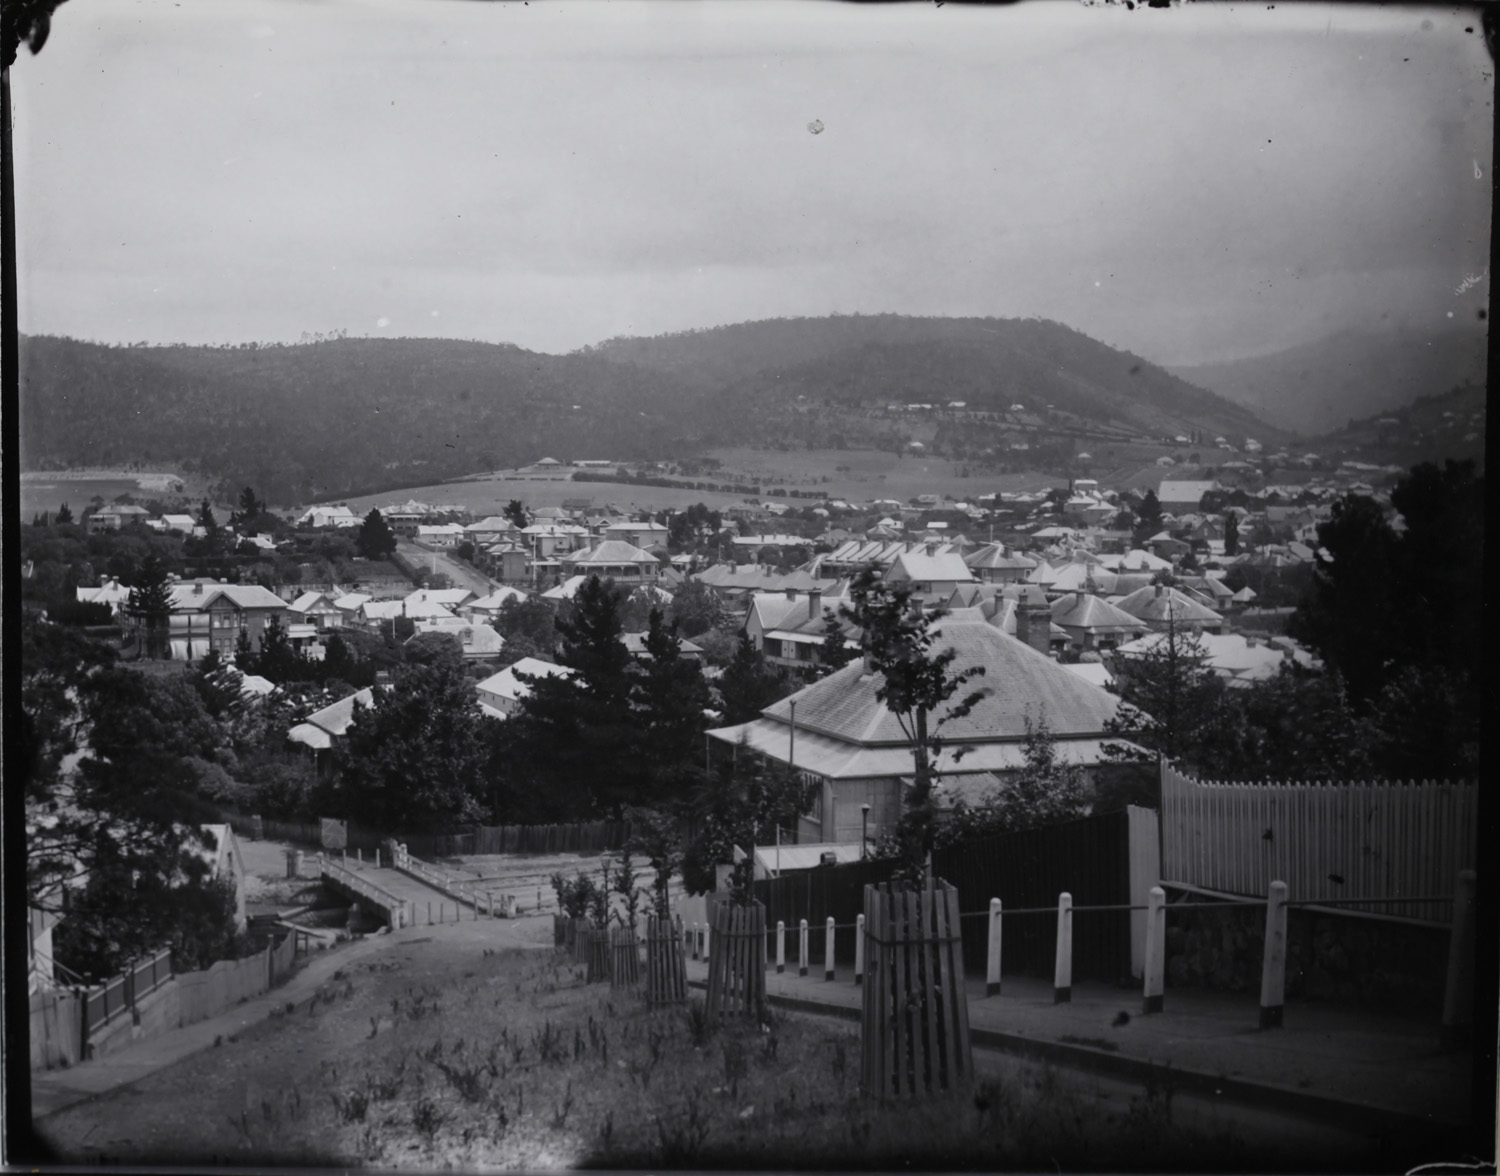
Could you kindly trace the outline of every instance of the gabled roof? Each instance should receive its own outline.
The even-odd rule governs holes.
[[[323,591],[309,591],[301,594],[288,606],[289,610],[298,613],[305,613],[316,606],[321,602],[327,604],[331,607],[336,607]]]
[[[645,645],[648,634],[644,632],[627,632],[622,634],[623,643],[632,656],[649,656]],[[680,651],[687,654],[702,654],[702,647],[687,639],[680,639]]]
[[[517,674],[524,674],[534,677],[546,675],[566,677],[571,676],[574,671],[570,668],[531,657],[523,657],[510,666],[479,682],[476,688],[481,695],[486,694],[511,701],[518,701],[529,694],[529,687],[518,679]]]
[[[602,541],[591,548],[573,553],[564,558],[576,565],[619,565],[628,563],[643,564],[654,564],[658,562],[655,556],[627,541],[616,539]]]
[[[1060,738],[1100,735],[1119,704],[1116,697],[1074,677],[1050,658],[993,627],[976,609],[958,610],[935,623],[936,649],[955,649],[954,670],[983,665],[986,674],[971,680],[954,698],[961,699],[974,689],[987,688],[988,694],[963,718],[946,723],[941,731],[947,742],[1017,740],[1025,738],[1028,708],[1033,721],[1043,709],[1050,729]],[[795,701],[799,737],[804,728],[841,741],[860,744],[904,744],[907,740],[896,718],[875,695],[884,678],[877,674],[867,674],[858,660],[765,709],[764,717],[789,723],[791,702]],[[933,719],[941,719],[944,707]]]
[[[364,604],[372,599],[368,594],[356,593],[347,593],[333,600],[333,605],[343,611],[358,611]]]
[[[471,590],[463,588],[451,588],[447,589],[418,589],[407,595],[404,600],[408,605],[420,603],[435,603],[450,607],[462,604],[475,595]]]
[[[308,716],[304,723],[294,726],[288,733],[288,739],[316,748],[326,748],[332,745],[331,736],[343,736],[353,722],[356,702],[365,707],[373,706],[373,690],[367,687],[332,704]]]
[[[964,558],[970,569],[990,569],[1001,570],[1030,569],[1036,566],[1036,562],[1018,553],[1007,553],[1002,544],[989,543]]]
[[[946,581],[967,582],[974,578],[969,566],[960,555],[952,551],[929,554],[924,548],[916,551],[904,552],[896,557],[886,575],[888,579],[901,576],[913,581]]]
[[[524,601],[528,595],[525,591],[514,587],[501,587],[482,597],[467,602],[462,606],[470,610],[478,611],[499,610],[508,600]]]

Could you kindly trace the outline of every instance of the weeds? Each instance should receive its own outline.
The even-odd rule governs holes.
[[[552,1121],[552,1127],[559,1130],[563,1128],[574,1104],[574,1099],[571,1080],[567,1081],[563,1101],[556,1109]]]
[[[417,1103],[413,1110],[412,1119],[412,1127],[430,1144],[445,1121],[447,1116],[442,1112],[429,1100],[424,1098]]]
[[[662,1167],[679,1167],[691,1164],[699,1154],[707,1137],[709,1128],[696,1092],[689,1094],[684,1107],[684,1112],[669,1123],[665,1117],[657,1117],[656,1122],[659,1144],[659,1159]]]
[[[731,1097],[737,1100],[740,1081],[749,1074],[749,1050],[741,1037],[735,1036],[725,1041],[722,1046],[725,1082]]]
[[[346,1124],[365,1121],[370,1102],[369,1090],[352,1089],[341,1094],[336,1091],[331,1094],[331,1098],[341,1122]]]
[[[562,1043],[562,1031],[547,1018],[542,1029],[536,1032],[533,1037],[533,1046],[543,1063],[564,1061],[566,1057]]]
[[[712,1033],[713,1025],[706,1009],[706,1003],[701,1001],[692,1001],[683,1014],[691,1042],[695,1048],[701,1048],[706,1045]]]
[[[435,1064],[466,1103],[477,1103],[483,1101],[486,1094],[486,1086],[482,1079],[484,1065],[474,1067],[451,1065],[438,1060]]]

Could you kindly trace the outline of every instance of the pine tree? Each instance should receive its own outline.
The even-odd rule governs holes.
[[[356,549],[361,557],[373,560],[386,558],[396,551],[396,537],[377,508],[372,509],[366,517],[356,537]]]
[[[649,803],[680,794],[694,770],[706,724],[704,713],[710,702],[708,688],[698,663],[681,656],[681,642],[674,625],[668,627],[659,608],[651,610],[645,644],[647,657],[635,681],[634,703],[644,737],[643,750],[653,772],[648,796],[639,797],[636,803]]]
[[[1109,734],[1123,737],[1155,758],[1184,763],[1195,771],[1216,760],[1215,746],[1225,737],[1223,702],[1225,685],[1208,665],[1208,655],[1196,630],[1169,621],[1167,629],[1159,633],[1145,652],[1116,659],[1116,689],[1126,705],[1105,725]],[[1141,760],[1141,753],[1123,745],[1111,744],[1104,750],[1119,760]]]
[[[717,685],[723,703],[725,723],[732,725],[754,720],[765,708],[789,694],[792,685],[785,673],[768,662],[762,651],[756,648],[748,634],[742,631],[732,660],[719,679]]]
[[[824,618],[824,636],[819,648],[819,662],[824,674],[830,674],[848,664],[856,655],[856,650],[849,642],[842,623],[836,615],[830,613]]]
[[[74,518],[68,503],[63,502],[60,506],[55,518],[56,525],[62,525],[74,523]]]
[[[1240,550],[1238,517],[1231,510],[1224,515],[1224,548],[1226,557],[1238,556]]]
[[[217,535],[218,525],[210,502],[205,498],[201,504],[197,522],[204,530],[207,538],[212,539]]]
[[[136,574],[136,582],[127,598],[126,611],[136,623],[139,652],[143,642],[145,656],[153,659],[163,656],[166,648],[168,626],[171,610],[171,594],[165,566],[156,552],[152,551],[141,561]]]
[[[530,524],[524,505],[520,500],[513,500],[508,502],[504,509],[503,514],[508,519],[519,529],[523,529]]]

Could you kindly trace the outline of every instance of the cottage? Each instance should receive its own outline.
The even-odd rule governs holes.
[[[626,584],[654,581],[661,564],[655,556],[627,542],[616,539],[605,539],[595,546],[562,557],[563,568],[566,575],[596,575]]]
[[[858,843],[864,831],[862,806],[869,805],[868,831],[872,837],[893,828],[901,812],[902,781],[913,773],[913,753],[897,719],[876,696],[883,679],[858,660],[765,709],[757,720],[707,733],[724,755],[742,745],[776,762],[791,765],[819,787],[814,805],[799,823],[798,840]],[[943,726],[947,745],[933,765],[947,779],[989,772],[1002,781],[1024,766],[1027,722],[1043,716],[1056,738],[1059,757],[1091,772],[1105,761],[1106,725],[1119,706],[1116,697],[1074,675],[1023,642],[1002,633],[974,609],[957,610],[934,625],[937,650],[955,650],[954,670],[982,665],[986,673],[973,683],[989,691],[967,715]]]
[[[1121,611],[1146,622],[1150,629],[1163,630],[1171,626],[1216,632],[1222,627],[1223,619],[1221,615],[1205,605],[1193,600],[1183,592],[1171,586],[1156,584],[1135,591],[1113,602]]]
[[[176,583],[170,588],[171,610],[168,619],[168,640],[172,660],[197,661],[212,649],[231,661],[242,632],[248,639],[252,648],[258,648],[271,618],[286,619],[287,605],[271,591],[258,585],[223,584],[213,580],[200,579]]]
[[[511,665],[478,683],[476,689],[481,710],[492,717],[503,719],[516,712],[522,701],[530,692],[530,686],[521,680],[522,675],[534,678],[544,676],[572,676],[573,669],[530,657],[523,657]]]
[[[1070,647],[1077,650],[1107,649],[1144,635],[1148,628],[1147,623],[1095,595],[1084,592],[1065,595],[1054,601],[1051,607],[1051,621],[1067,633]]]
[[[928,543],[921,550],[904,552],[894,560],[884,576],[885,581],[893,585],[906,585],[914,597],[935,604],[947,599],[957,585],[974,582],[975,577],[961,555],[954,551],[940,552],[936,543]]]
[[[756,593],[750,599],[750,607],[746,616],[745,631],[752,644],[774,664],[796,669],[804,669],[821,664],[821,650],[827,636],[827,617],[839,618],[840,597],[826,598],[821,587],[805,592],[790,588],[780,593]],[[846,636],[858,636],[852,625],[841,620]]]

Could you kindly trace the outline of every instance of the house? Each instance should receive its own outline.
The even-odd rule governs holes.
[[[594,546],[563,556],[561,561],[565,575],[597,575],[602,579],[612,579],[618,584],[649,582],[655,579],[661,565],[655,556],[630,543],[616,539],[606,539]]]
[[[330,751],[354,723],[358,707],[372,707],[374,697],[372,688],[366,687],[309,715],[305,721],[290,728],[287,735],[288,741],[309,748],[318,766],[326,769],[331,760],[320,753]]]
[[[191,514],[164,514],[161,518],[161,529],[167,532],[176,532],[185,535],[195,535],[200,536],[205,533]]]
[[[450,620],[457,624],[459,620],[453,611],[440,603],[424,600],[409,602],[405,600],[387,601],[366,600],[356,614],[356,621],[361,627],[372,630],[394,625],[395,619],[403,617],[416,621]]]
[[[522,529],[521,536],[534,560],[553,559],[574,551],[585,545],[589,537],[586,529],[575,524],[556,522],[536,522]]]
[[[573,669],[529,657],[523,657],[511,665],[478,683],[476,689],[481,709],[491,717],[504,718],[514,713],[529,693],[529,686],[520,679],[520,675],[537,676],[571,676]]]
[[[859,659],[769,707],[751,722],[707,732],[720,754],[730,755],[740,744],[774,762],[790,765],[818,787],[814,806],[799,822],[798,841],[859,842],[863,832],[862,806],[869,805],[868,831],[872,837],[893,828],[901,813],[902,781],[913,773],[913,752],[899,721],[877,697],[884,679]],[[975,609],[961,609],[934,624],[936,651],[954,650],[953,670],[982,667],[985,674],[970,681],[987,692],[967,714],[943,725],[945,746],[933,763],[945,782],[971,774],[990,773],[1003,781],[1024,766],[1027,723],[1044,717],[1056,740],[1058,758],[1080,765],[1090,775],[1105,761],[1106,725],[1116,713],[1118,698],[1075,675],[1026,644],[999,631]],[[965,689],[931,719],[940,722],[946,710],[968,694]]]
[[[1238,687],[1277,676],[1284,665],[1294,665],[1304,670],[1321,669],[1321,662],[1290,639],[1279,639],[1276,643],[1244,634],[1204,632],[1197,637],[1206,665],[1231,686]],[[1117,672],[1129,673],[1130,659],[1145,656],[1159,649],[1167,639],[1167,633],[1155,632],[1120,646],[1112,654]]]
[[[310,508],[294,521],[298,527],[324,528],[331,527],[346,528],[360,526],[363,522],[362,518],[356,515],[346,506],[315,506]]]
[[[530,582],[531,576],[531,555],[525,544],[517,540],[508,540],[492,544],[483,549],[483,565],[503,582],[513,584]]]
[[[1036,562],[1017,552],[1007,552],[1003,544],[990,543],[963,557],[975,579],[988,583],[1012,583],[1020,581],[1036,566]]]
[[[1146,622],[1094,595],[1081,592],[1065,595],[1053,602],[1051,608],[1051,621],[1067,632],[1070,647],[1080,650],[1107,649],[1144,635],[1148,628]]]
[[[1193,600],[1174,587],[1157,584],[1139,589],[1113,602],[1119,610],[1146,622],[1151,630],[1163,630],[1172,625],[1196,630],[1217,631],[1222,627],[1223,620],[1220,614],[1206,606]]]
[[[664,525],[653,522],[635,522],[619,521],[606,526],[603,537],[607,540],[617,540],[642,548],[658,543],[665,545],[668,539],[668,528]]]
[[[410,605],[438,604],[450,610],[457,610],[476,596],[471,590],[463,588],[450,588],[446,589],[418,589],[408,594],[404,599],[404,603]]]
[[[116,530],[129,525],[146,522],[150,512],[144,508],[131,504],[121,504],[104,507],[90,516],[87,521],[87,529],[90,534]]]
[[[826,598],[821,587],[802,593],[792,587],[780,593],[757,593],[751,596],[744,630],[753,645],[775,665],[803,669],[820,664],[822,646],[827,637],[826,618],[839,616],[840,597]],[[857,633],[849,623],[842,622],[846,635],[857,637]]]
[[[344,627],[345,613],[328,593],[320,591],[301,593],[288,607],[289,619],[292,623],[310,624],[317,634]]]
[[[235,920],[237,930],[244,931],[246,926],[246,888],[247,870],[238,839],[229,824],[206,824],[201,826],[204,836],[204,844],[196,848],[197,854],[209,865],[212,878],[229,881],[233,885],[235,894]]]
[[[885,574],[884,579],[889,584],[907,586],[914,597],[934,605],[950,597],[956,585],[973,582],[976,578],[957,550],[940,552],[936,543],[929,543],[919,550],[904,552],[895,559]]]
[[[453,548],[466,539],[465,527],[456,523],[440,523],[438,524],[419,524],[416,529],[415,538],[417,542],[432,548]]]
[[[466,623],[455,617],[450,621],[446,619],[432,619],[416,622],[417,631],[408,642],[425,633],[438,632],[450,635],[456,639],[460,647],[464,661],[482,661],[500,658],[505,642],[505,638],[489,625],[482,622]]]
[[[177,582],[170,587],[171,610],[168,620],[168,639],[172,660],[197,661],[213,649],[227,660],[232,660],[241,634],[247,635],[252,649],[257,648],[272,617],[285,620],[288,606],[270,590],[258,585],[233,585],[205,579]]]
[[[467,525],[464,529],[466,537],[477,544],[484,545],[495,543],[502,539],[520,535],[520,530],[511,519],[502,516],[491,515],[479,521]]]
[[[111,578],[96,587],[79,587],[75,589],[76,599],[81,603],[103,604],[109,607],[116,618],[121,617],[129,599],[131,589],[120,584],[117,579]]]
[[[646,646],[647,632],[627,632],[622,634],[622,639],[630,655],[637,660],[647,659],[651,656]],[[683,660],[701,664],[703,660],[703,647],[687,639],[679,639],[679,655]]]
[[[512,601],[519,603],[527,599],[529,595],[520,589],[512,587],[502,587],[485,596],[468,600],[458,606],[458,614],[465,619],[489,622],[496,618],[507,602]]]

